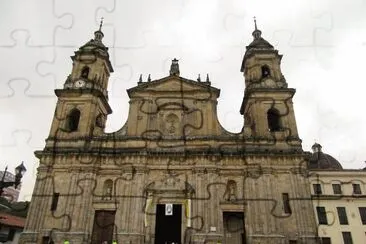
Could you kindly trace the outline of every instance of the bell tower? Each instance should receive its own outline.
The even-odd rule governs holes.
[[[281,61],[282,57],[272,45],[262,37],[262,33],[257,27],[256,19],[254,19],[255,30],[252,32],[253,40],[247,47],[241,66],[245,81],[245,88],[243,101],[240,111],[244,116],[244,125],[243,132],[246,139],[253,139],[257,142],[270,140],[271,141],[281,142],[285,145],[301,146],[301,141],[298,136],[298,134],[292,100],[295,93],[295,89],[289,88],[285,79],[281,71]]]
[[[113,70],[109,57],[108,48],[103,44],[102,40],[104,36],[102,29],[103,20],[102,19],[99,29],[94,32],[94,38],[79,48],[72,57],[73,65],[71,73],[67,78],[62,89],[56,89],[55,92],[58,98],[54,116],[49,137],[46,141],[46,147],[54,146],[56,142],[58,146],[63,146],[62,140],[65,140],[64,146],[70,146],[71,141],[76,142],[78,138],[87,142],[87,138],[99,135],[103,133],[107,116],[112,111],[108,103],[108,94],[107,90],[109,77]]]

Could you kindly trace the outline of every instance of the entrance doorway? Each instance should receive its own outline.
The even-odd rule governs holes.
[[[104,243],[106,240],[107,244],[112,243],[114,227],[115,215],[115,211],[97,210],[95,213],[93,229],[92,236],[92,243]]]
[[[244,221],[244,213],[242,212],[223,212],[224,230],[224,244],[246,244],[245,232]]]
[[[178,204],[157,204],[156,211],[155,237],[155,244],[181,244],[181,234],[182,212],[182,205]]]

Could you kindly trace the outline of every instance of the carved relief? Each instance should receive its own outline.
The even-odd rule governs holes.
[[[179,124],[180,122],[178,116],[173,113],[171,113],[165,117],[165,131],[170,135],[174,135],[178,133],[179,131]]]

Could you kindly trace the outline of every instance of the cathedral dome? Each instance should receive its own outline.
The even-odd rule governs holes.
[[[312,146],[313,153],[310,158],[309,165],[309,169],[321,169],[338,170],[342,170],[343,168],[339,161],[330,155],[322,152],[321,148],[323,147],[320,144],[316,143]]]

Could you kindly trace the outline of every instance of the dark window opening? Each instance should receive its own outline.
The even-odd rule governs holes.
[[[342,232],[343,240],[344,244],[353,244],[352,235],[351,237],[351,232]]]
[[[361,189],[359,184],[352,184],[353,188],[353,194],[361,194]]]
[[[54,193],[52,199],[51,207],[51,211],[55,211],[57,208],[59,197],[59,193]]]
[[[297,244],[297,240],[289,240],[289,244]]]
[[[262,78],[266,78],[266,77],[270,76],[270,70],[268,66],[262,66],[261,68],[262,74]]]
[[[290,205],[289,194],[287,193],[283,193],[282,196],[283,201],[284,213],[289,214],[291,214],[292,213]]]
[[[331,238],[329,237],[322,237],[321,240],[321,244],[331,244]]]
[[[343,225],[348,225],[348,220],[345,207],[337,207],[337,210],[340,224]]]
[[[267,113],[267,117],[268,123],[269,131],[273,132],[276,131],[280,131],[281,129],[280,119],[280,115],[277,109],[272,108],[270,109],[269,109]]]
[[[315,194],[319,195],[322,194],[322,189],[320,184],[313,184],[314,195]]]
[[[85,67],[82,69],[81,76],[83,78],[88,79],[89,71],[90,70],[89,67]]]
[[[334,194],[341,194],[342,193],[341,190],[341,185],[339,184],[332,184]]]
[[[366,207],[359,207],[359,211],[361,220],[363,225],[366,225]]]
[[[15,236],[16,229],[11,228],[9,231],[8,236],[8,241],[12,241],[14,238],[14,234]]]
[[[328,224],[327,219],[325,207],[316,207],[317,211],[318,220],[319,224],[323,224],[326,225]]]
[[[80,117],[80,111],[77,109],[73,109],[70,113],[67,118],[67,128],[69,132],[73,132],[77,130],[78,128]]]

